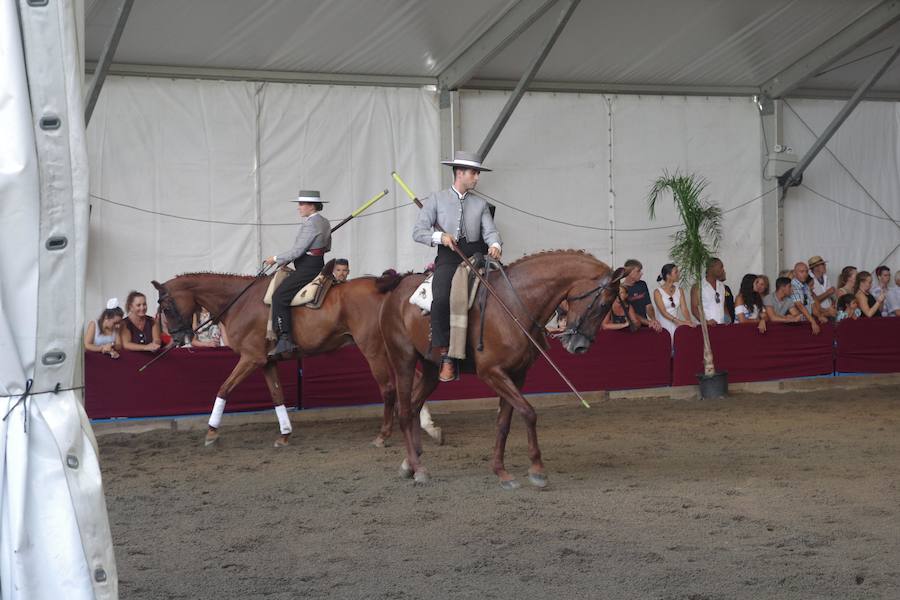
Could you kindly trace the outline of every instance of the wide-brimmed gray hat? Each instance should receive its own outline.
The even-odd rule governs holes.
[[[447,160],[441,161],[442,164],[453,167],[458,167],[474,169],[480,171],[491,171],[491,169],[487,168],[482,165],[482,158],[476,154],[462,151],[455,151],[453,160]]]
[[[322,200],[320,196],[320,192],[312,190],[299,190],[297,198],[289,200],[295,202],[324,203],[322,204],[329,202],[326,200]]]

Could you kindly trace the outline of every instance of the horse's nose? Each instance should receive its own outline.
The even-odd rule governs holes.
[[[568,346],[569,352],[575,354],[583,354],[589,349],[590,343],[585,336],[579,335],[574,335],[570,340]]]

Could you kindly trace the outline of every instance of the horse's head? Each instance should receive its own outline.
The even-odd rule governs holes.
[[[581,354],[586,353],[596,337],[596,333],[612,304],[618,296],[620,279],[611,277],[607,268],[606,273],[596,279],[579,281],[570,288],[565,299],[568,305],[567,320],[567,329],[558,337],[568,353]]]
[[[174,342],[179,346],[183,345],[186,340],[190,341],[193,337],[193,315],[197,308],[196,301],[193,294],[179,286],[176,278],[161,284],[154,280],[152,284],[157,290],[159,294],[158,302],[160,311],[165,316],[169,333],[172,337]]]

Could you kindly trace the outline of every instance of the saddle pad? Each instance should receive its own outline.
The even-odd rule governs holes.
[[[429,275],[416,289],[415,291],[409,299],[409,302],[420,308],[424,312],[430,312],[430,310],[433,298],[432,293],[432,283],[433,275]]]
[[[324,274],[320,274],[308,284],[299,290],[292,300],[290,306],[301,306],[313,302],[326,280],[327,276]],[[279,270],[272,279],[263,300],[266,305],[271,305],[274,292],[281,283],[290,273]]]

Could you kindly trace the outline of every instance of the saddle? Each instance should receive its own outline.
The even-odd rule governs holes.
[[[290,303],[290,307],[301,306],[311,309],[317,309],[321,307],[328,292],[335,283],[333,275],[334,259],[331,259],[324,267],[319,275],[297,292]],[[266,305],[271,305],[274,292],[281,283],[290,273],[279,270],[272,279],[263,300]]]

